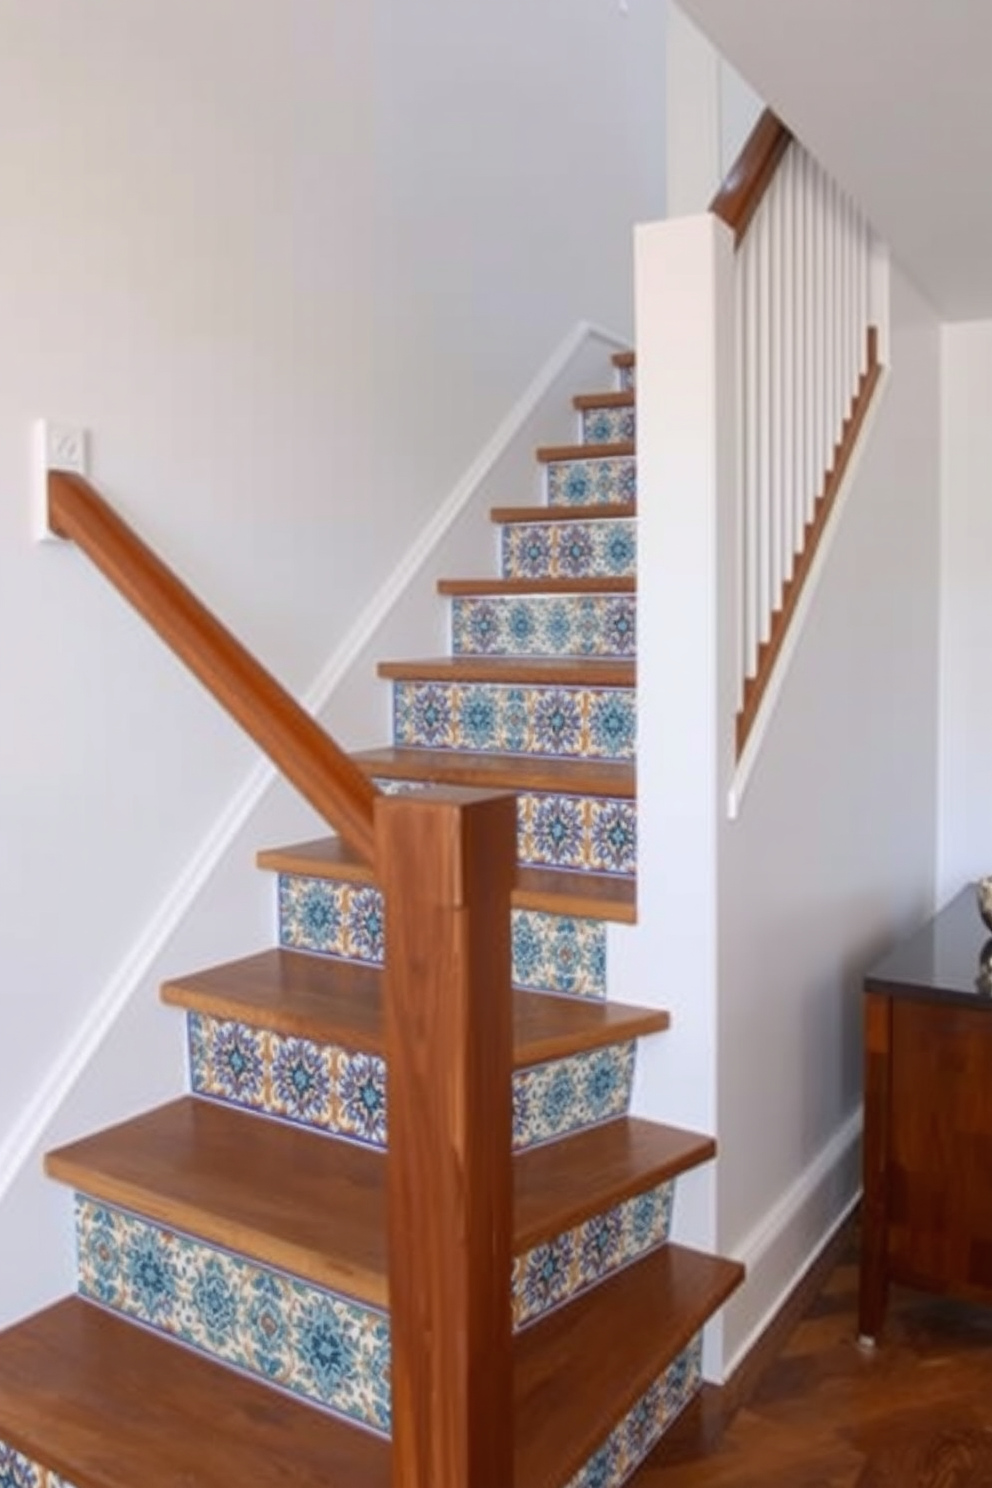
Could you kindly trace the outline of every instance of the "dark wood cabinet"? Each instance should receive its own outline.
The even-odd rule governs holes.
[[[967,887],[922,928],[879,962],[865,977],[865,1061],[864,1192],[859,1327],[863,1340],[876,1340],[884,1323],[890,1281],[992,1303],[992,997],[981,974],[981,959],[990,935],[979,915],[973,886]]]

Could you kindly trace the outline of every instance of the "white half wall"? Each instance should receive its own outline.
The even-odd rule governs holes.
[[[989,582],[989,558],[992,553],[992,502],[989,498],[989,473],[992,468],[992,320],[943,326],[943,483],[940,730],[938,900],[944,903],[967,881],[992,872],[992,771],[989,752],[992,735],[992,698],[988,683],[987,641],[992,629],[992,589]]]
[[[934,312],[898,272],[892,272],[891,367],[887,387],[835,533],[833,544],[737,820],[722,822],[720,846],[718,1232],[720,1248],[749,1264],[749,1281],[724,1313],[725,1364],[732,1366],[817,1253],[858,1192],[861,1083],[861,976],[880,952],[932,910],[936,840],[940,442],[940,333]]]

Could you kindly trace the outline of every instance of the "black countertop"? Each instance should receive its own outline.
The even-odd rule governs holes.
[[[871,967],[865,976],[864,991],[910,998],[966,1004],[978,1010],[992,1010],[992,976],[987,982],[979,979],[983,949],[989,945],[987,960],[992,964],[992,932],[986,927],[979,914],[974,883],[962,890],[935,916]]]

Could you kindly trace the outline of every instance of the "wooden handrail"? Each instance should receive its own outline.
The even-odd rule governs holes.
[[[765,109],[751,132],[735,162],[710,204],[710,210],[734,231],[735,244],[739,246],[756,211],[773,178],[778,165],[794,136],[771,109]]]
[[[48,479],[49,523],[56,535],[75,542],[267,755],[292,784],[366,862],[374,862],[374,803],[377,791],[343,750],[133,531],[87,481],[71,473],[51,472]]]

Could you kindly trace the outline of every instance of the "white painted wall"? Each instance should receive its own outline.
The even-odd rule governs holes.
[[[860,1179],[858,1145],[861,1091],[861,974],[881,950],[932,909],[937,831],[935,791],[937,742],[940,441],[940,334],[935,314],[904,278],[894,272],[889,379],[789,672],[737,820],[723,823],[720,849],[718,1234],[722,1248],[745,1259],[751,1272],[747,1288],[725,1313],[725,1359],[731,1363],[784,1296],[853,1197]]]
[[[704,212],[728,173],[764,107],[760,98],[677,3],[669,5],[666,50],[666,86],[667,210],[670,217]]]
[[[0,736],[0,1008],[5,1038],[0,1120],[0,1319],[12,1316],[57,1290],[69,1275],[63,1201],[15,1159],[92,1010],[122,999],[125,1010],[50,1134],[83,1130],[178,1088],[182,1073],[181,1021],[154,1009],[159,975],[264,943],[272,933],[271,888],[250,870],[251,846],[315,828],[308,814],[279,793],[221,857],[190,920],[153,956],[160,907],[204,863],[250,794],[251,751],[72,550],[32,547],[27,517],[29,424],[43,412],[93,429],[94,479],[292,689],[304,690],[555,345],[581,316],[630,327],[630,226],[663,204],[663,10],[648,0],[532,10],[513,3],[469,22],[450,0],[351,8],[310,0],[44,0],[0,0],[0,177],[5,197],[0,272],[0,685],[6,724]],[[347,742],[377,742],[386,731],[386,690],[349,683],[327,711]],[[433,650],[443,611],[432,604],[419,623]],[[658,125],[657,155],[643,144],[651,119]]]
[[[988,475],[992,462],[992,321],[945,325],[943,331],[943,481],[940,754],[940,833],[937,884],[940,903],[952,896],[964,881],[992,872],[992,769],[990,763],[992,704],[988,684],[988,637],[992,630],[992,593],[989,582],[989,556],[992,552],[992,514]]]

